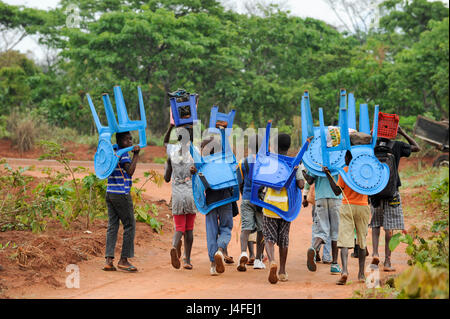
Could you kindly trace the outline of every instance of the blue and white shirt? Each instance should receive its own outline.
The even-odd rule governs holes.
[[[124,163],[132,163],[128,152],[122,155],[117,166],[112,173],[108,178],[107,187],[107,193],[124,194],[129,194],[132,184],[132,178],[128,174],[124,168]]]

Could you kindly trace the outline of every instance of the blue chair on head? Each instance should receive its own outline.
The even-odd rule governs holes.
[[[321,131],[319,126],[313,126],[313,122],[310,105],[309,95],[308,91],[305,91],[301,101],[301,111],[302,133],[302,144],[305,143],[308,136],[314,136],[303,158],[303,164],[310,175],[317,176],[326,177],[326,175],[321,168],[324,166],[322,155]],[[338,175],[338,171],[332,168],[337,167],[345,167],[345,150],[336,151],[329,154],[329,160],[330,164],[329,168],[332,176]],[[339,124],[342,123],[343,115],[341,111],[339,114]],[[341,105],[346,102],[341,100]]]
[[[257,155],[253,170],[252,181],[251,203],[258,206],[265,208],[277,213],[281,217],[287,221],[292,221],[297,217],[301,209],[302,195],[301,190],[297,187],[295,176],[299,165],[307,148],[309,143],[306,141],[295,157],[291,157],[283,155],[271,153],[269,151],[269,144],[271,121],[267,124],[265,137]],[[261,187],[269,187],[280,191],[283,187],[287,189],[289,210],[284,211],[279,208],[260,199],[258,194]]]
[[[207,156],[202,156],[196,148],[191,143],[190,148],[190,152],[193,158],[197,171],[192,178],[192,186],[195,204],[199,212],[206,215],[213,209],[239,200],[240,195],[239,190],[239,179],[240,175],[236,173],[237,163],[236,159],[229,145],[224,129],[220,130],[222,146],[221,151]],[[232,196],[209,204],[208,205],[206,199],[206,189],[214,190],[231,189]]]
[[[145,131],[147,125],[142,93],[140,87],[138,87],[138,93],[141,121],[133,121],[129,119],[128,114],[120,86],[114,86],[114,92],[118,121],[116,119],[108,94],[105,93],[102,95],[108,126],[104,126],[101,124],[93,103],[89,94],[87,94],[88,101],[99,135],[99,140],[97,150],[94,159],[94,165],[96,176],[101,179],[109,177],[118,164],[120,158],[123,154],[132,150],[135,146],[119,149],[117,144],[112,145],[111,140],[113,134],[130,131],[139,131],[139,146],[142,148],[147,146],[146,132]]]
[[[193,124],[197,119],[197,112],[198,94],[190,94],[183,90],[179,90],[169,94],[169,98],[171,110],[175,126],[177,127],[182,126],[188,124]]]
[[[347,185],[355,191],[361,194],[368,195],[373,195],[378,193],[384,189],[389,179],[389,167],[385,164],[380,162],[374,153],[374,148],[377,140],[378,118],[379,106],[375,105],[372,142],[366,145],[351,145],[349,132],[349,124],[345,100],[345,90],[341,90],[341,96],[340,119],[342,119],[340,126],[341,137],[340,144],[335,147],[327,147],[323,114],[323,109],[319,108],[320,135],[321,139],[322,160],[323,166],[327,166],[332,171],[338,171],[341,176]],[[352,155],[352,159],[348,167],[348,172],[345,172],[342,166],[333,166],[330,160],[330,154],[333,152],[347,152],[348,149]],[[359,131],[370,135],[370,125],[367,104],[360,104],[360,124]],[[349,107],[352,119],[350,125],[356,126],[354,108]]]
[[[213,106],[211,110],[210,116],[209,131],[211,133],[220,133],[219,129],[217,127],[216,129],[216,124],[219,120],[220,121],[227,123],[227,125],[225,129],[226,136],[229,136],[232,130],[233,123],[235,115],[235,110],[233,110],[227,114],[225,113],[218,112],[219,107],[217,106]]]

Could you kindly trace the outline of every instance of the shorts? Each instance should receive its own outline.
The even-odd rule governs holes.
[[[263,218],[263,235],[265,241],[270,241],[277,244],[280,247],[288,247],[289,243],[289,234],[290,226],[291,222],[286,221],[281,218],[274,218],[268,217],[264,215]]]
[[[316,229],[315,236],[320,238],[326,242],[329,238],[333,241],[337,241],[338,237],[339,229],[339,209],[341,205],[342,201],[341,199],[324,198],[316,200],[315,205],[315,219]]]
[[[386,200],[381,200],[379,206],[375,208],[371,205],[372,217],[370,224],[370,227],[374,228],[381,227],[386,230],[404,230],[404,223],[403,212],[401,202],[400,194],[398,192],[393,196],[398,198],[398,201]]]
[[[262,231],[263,225],[263,214],[261,209],[254,205],[248,200],[242,200],[240,208],[241,220],[241,229],[243,230],[258,231]]]
[[[342,204],[340,211],[339,233],[338,237],[338,241],[337,245],[341,248],[354,248],[355,241],[354,234],[356,229],[356,244],[358,244],[361,249],[366,249],[366,239],[368,232],[368,226],[370,218],[370,210],[369,206],[351,205],[346,204]]]
[[[196,214],[184,214],[182,215],[173,215],[174,222],[176,231],[184,232],[186,231],[193,230],[194,226],[194,222],[195,220]]]

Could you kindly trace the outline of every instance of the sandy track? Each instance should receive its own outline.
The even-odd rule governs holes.
[[[139,269],[139,273],[105,272],[101,270],[104,260],[101,256],[77,264],[80,268],[80,288],[65,288],[64,282],[67,274],[64,269],[54,275],[63,284],[63,288],[53,288],[43,284],[9,291],[8,295],[13,298],[177,298],[243,298],[247,299],[258,298],[284,299],[297,298],[351,298],[353,290],[363,288],[364,284],[357,283],[357,260],[349,257],[349,284],[342,286],[334,285],[339,276],[329,274],[330,266],[319,263],[317,272],[307,271],[306,262],[306,251],[311,241],[311,207],[301,209],[299,217],[291,224],[289,253],[287,262],[288,282],[280,282],[273,286],[267,281],[268,270],[255,270],[249,266],[246,272],[237,272],[236,265],[226,266],[226,272],[216,277],[209,276],[209,261],[207,255],[204,216],[197,213],[194,232],[194,241],[192,255],[193,270],[175,269],[170,265],[169,251],[172,232],[167,232],[135,247],[135,257],[131,260]],[[35,165],[36,169],[29,174],[39,176],[39,167],[50,166],[56,168],[62,168],[57,162],[16,159],[8,159],[8,163],[13,167]],[[170,200],[170,184],[165,184],[160,188],[147,184],[144,193],[153,200]],[[240,214],[234,218],[234,226],[228,252],[237,260],[240,253],[238,239],[240,219]],[[392,260],[398,272],[407,267],[405,249],[397,249],[392,256]],[[161,173],[164,165],[154,164],[138,164],[135,177],[143,179],[143,173],[151,168]],[[73,161],[72,164],[86,167],[93,170],[93,162]],[[380,243],[380,253],[383,258],[384,243]],[[369,230],[368,243],[371,252],[371,235]],[[382,278],[387,273],[381,273]],[[368,257],[367,264],[371,261]]]

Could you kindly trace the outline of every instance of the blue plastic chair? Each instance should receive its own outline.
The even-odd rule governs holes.
[[[118,120],[117,122],[108,94],[104,93],[102,96],[106,114],[108,126],[104,126],[101,124],[93,103],[89,94],[87,94],[88,101],[99,135],[99,140],[97,150],[94,159],[94,165],[96,176],[101,179],[109,177],[117,166],[120,158],[123,154],[132,150],[135,146],[119,149],[117,144],[112,145],[111,140],[113,134],[116,133],[138,130],[139,134],[139,146],[142,148],[147,146],[146,132],[145,131],[147,124],[141,88],[138,86],[138,93],[141,121],[133,121],[129,119],[121,88],[118,86],[114,86],[114,94]]]
[[[198,94],[189,94],[189,100],[182,102],[178,102],[176,97],[171,97],[169,98],[172,114],[174,121],[176,127],[181,126],[188,124],[193,124],[197,119],[197,108]],[[182,118],[179,111],[180,108],[186,107],[187,105],[189,108],[190,116],[187,118]]]
[[[240,175],[236,173],[237,163],[236,159],[231,149],[225,134],[225,130],[221,128],[222,151],[220,152],[205,156],[201,155],[191,142],[190,148],[190,152],[193,158],[197,171],[192,178],[192,186],[195,204],[199,212],[206,215],[213,209],[239,200],[240,195],[239,191]],[[207,204],[206,199],[206,189],[218,190],[232,188],[232,196],[213,203]]]
[[[347,185],[355,191],[361,194],[368,195],[373,195],[378,193],[385,188],[389,179],[389,167],[385,164],[380,162],[374,154],[374,149],[377,138],[378,118],[379,106],[375,105],[372,142],[366,145],[357,145],[351,146],[349,132],[349,124],[347,110],[345,103],[345,90],[341,90],[341,96],[340,119],[343,119],[340,123],[341,140],[339,145],[335,147],[327,147],[323,114],[323,109],[319,108],[320,133],[323,165],[328,167],[332,171],[338,171],[341,176]],[[348,172],[344,171],[343,166],[332,166],[330,159],[330,153],[335,152],[345,152],[349,149],[353,157],[348,168]],[[368,109],[365,103],[360,106],[360,132],[370,134],[370,126],[369,122]],[[356,121],[353,121],[354,117],[354,108],[350,107],[352,120],[350,122],[352,126],[356,126]]]
[[[324,166],[322,155],[322,146],[320,128],[319,126],[313,126],[313,122],[310,105],[309,95],[308,91],[305,91],[301,101],[301,111],[302,133],[302,144],[304,145],[308,136],[314,136],[303,158],[303,164],[310,175],[317,176],[326,177],[326,175],[321,168]],[[339,172],[333,169],[335,167],[345,167],[345,150],[332,152],[328,157],[329,159],[329,168],[332,176],[336,176]],[[343,117],[342,112],[339,113],[339,127]],[[341,105],[346,102],[341,100]],[[354,113],[354,106],[353,108],[353,115]],[[355,121],[348,121],[352,123]]]
[[[268,209],[275,212],[281,217],[287,221],[292,221],[297,217],[301,209],[302,197],[302,191],[297,187],[295,176],[299,165],[308,147],[308,142],[306,141],[295,157],[291,157],[283,155],[271,153],[269,151],[269,144],[271,121],[267,124],[265,137],[257,155],[253,170],[252,181],[251,203],[258,206]],[[258,192],[261,187],[269,187],[280,191],[284,186],[287,190],[288,198],[288,210],[284,211],[275,206],[265,202],[258,197]]]
[[[217,106],[213,106],[211,110],[210,116],[209,131],[211,133],[220,133],[220,132],[218,128],[216,128],[216,122],[218,121],[222,121],[227,122],[227,127],[225,130],[226,136],[229,136],[231,133],[234,119],[235,115],[235,110],[233,110],[227,114],[218,112],[219,107]]]

